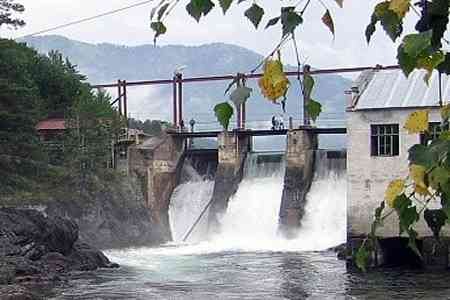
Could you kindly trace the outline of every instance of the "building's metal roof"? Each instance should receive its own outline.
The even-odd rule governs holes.
[[[437,70],[433,74],[427,87],[424,78],[426,72],[421,70],[416,70],[407,78],[401,70],[376,70],[361,75],[355,83],[359,88],[359,95],[354,100],[352,104],[352,110],[358,110],[392,108],[432,107],[439,105],[439,78]],[[442,74],[442,94],[444,102],[447,100],[450,92],[450,83],[449,76]]]

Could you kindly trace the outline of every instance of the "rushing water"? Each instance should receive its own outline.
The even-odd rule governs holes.
[[[207,241],[197,242],[204,236],[204,227],[201,222],[196,234],[186,243],[175,242],[158,248],[146,248],[106,251],[109,258],[123,266],[117,270],[105,270],[81,275],[67,286],[56,291],[55,299],[277,299],[450,299],[449,273],[422,273],[418,271],[392,269],[364,274],[346,269],[345,262],[337,260],[334,252],[324,250],[345,241],[345,195],[346,187],[345,168],[339,160],[327,160],[323,153],[319,153],[316,176],[308,196],[306,212],[301,231],[296,239],[287,241],[277,235],[277,223],[283,183],[284,164],[275,162],[253,155],[247,160],[245,174],[236,194],[230,201],[228,211],[221,219],[222,231]],[[213,182],[191,175],[191,180],[179,186],[173,196],[170,215],[176,242],[181,238],[211,197]]]

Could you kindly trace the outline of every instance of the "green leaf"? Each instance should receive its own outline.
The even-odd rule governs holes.
[[[379,20],[376,14],[374,12],[371,17],[371,21],[370,22],[366,28],[365,33],[367,43],[370,43],[371,38],[374,33],[376,30],[376,24],[377,24]]]
[[[447,223],[450,224],[450,185],[448,182],[441,187],[442,192],[441,196],[441,200],[442,210],[446,213],[447,217]]]
[[[409,229],[407,233],[408,233],[409,239],[408,243],[408,247],[413,250],[413,251],[419,258],[423,259],[423,258],[418,248],[416,243],[417,237],[418,235],[416,231],[412,229]]]
[[[445,58],[444,60],[437,68],[440,72],[449,75],[450,73],[450,53],[445,53]]]
[[[403,26],[401,18],[393,11],[389,9],[390,1],[385,1],[378,4],[375,8],[375,12],[376,18],[380,21],[383,28],[387,34],[394,42],[400,36],[403,31]]]
[[[450,175],[449,171],[442,167],[438,166],[434,168],[433,168],[428,177],[431,187],[436,190],[442,186],[448,183],[449,179],[450,179]]]
[[[445,56],[444,55],[441,51],[437,51],[430,56],[422,57],[417,60],[417,68],[423,69],[427,71],[427,72],[424,77],[425,82],[429,85],[429,79],[431,78],[433,70],[437,68],[439,64],[440,64],[445,60]]]
[[[186,8],[187,12],[198,22],[199,22],[201,17],[207,15],[212,9],[215,5],[214,4],[211,0],[192,0],[187,4]]]
[[[230,7],[233,1],[234,0],[219,0],[220,7],[222,8],[224,15]]]
[[[253,3],[253,4],[250,8],[245,11],[245,16],[252,22],[256,29],[257,29],[261,21],[264,14],[264,9],[259,6],[255,3]]]
[[[408,232],[413,224],[419,220],[419,216],[416,210],[416,207],[412,205],[412,201],[403,194],[398,196],[394,202],[395,208],[397,212],[399,218],[399,222],[400,234],[404,232]]]
[[[151,22],[151,27],[155,32],[154,40],[156,41],[156,38],[161,35],[165,33],[166,33],[167,29],[164,24],[160,21],[156,21],[158,22]]]
[[[333,35],[334,37],[335,33],[335,29],[334,22],[331,15],[329,10],[327,9],[325,13],[322,18],[322,21],[328,28]]]
[[[233,114],[233,107],[227,102],[217,104],[214,108],[214,111],[217,118],[219,122],[225,130],[228,130],[229,122]]]
[[[234,104],[237,109],[241,104],[245,103],[250,96],[252,91],[252,89],[247,87],[237,87],[230,95],[230,99]]]
[[[310,99],[305,107],[311,119],[315,122],[317,118],[320,114],[322,110],[322,105],[318,102],[311,99]]]
[[[412,165],[413,164],[424,166],[427,169],[433,166],[436,162],[438,157],[432,152],[424,145],[418,144],[416,144],[411,147],[408,151],[409,154],[408,159]]]
[[[403,41],[404,49],[405,53],[409,56],[413,58],[416,58],[423,54],[423,52],[429,50],[431,46],[431,42],[432,32],[430,31],[429,31],[417,34],[410,34],[405,36]]]
[[[303,20],[301,16],[296,12],[295,11],[295,7],[283,7],[281,11],[281,21],[282,25],[283,37],[289,34],[294,32],[298,25],[302,24]]]
[[[416,66],[416,59],[411,57],[405,52],[404,47],[403,45],[400,45],[398,49],[397,55],[397,59],[400,66],[402,70],[406,77],[407,77],[412,73]]]
[[[441,41],[447,28],[449,20],[449,6],[450,4],[448,0],[433,0],[432,2],[428,2],[428,10],[422,14],[422,17],[416,25],[416,29],[419,31],[433,30],[432,42],[431,42],[433,49],[438,49],[442,48],[442,43]]]
[[[265,25],[265,29],[266,29],[277,24],[279,22],[280,18],[281,17],[277,17],[270,19],[266,26]]]
[[[355,257],[356,266],[361,270],[364,272],[366,272],[369,258],[369,253],[366,248],[364,244],[359,247]]]
[[[304,90],[305,97],[309,98],[311,96],[313,88],[314,88],[315,82],[313,78],[310,74],[304,74],[303,82]]]

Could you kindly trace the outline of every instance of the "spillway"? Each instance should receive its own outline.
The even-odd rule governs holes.
[[[189,161],[185,161],[182,172],[183,182],[175,188],[171,198],[169,209],[169,217],[173,241],[176,243],[182,242],[187,232],[212,197],[214,182],[208,176],[202,176],[194,169]],[[207,232],[207,212],[195,228],[187,241],[193,243],[201,241],[205,239]]]
[[[327,151],[318,151],[316,155],[315,176],[310,191],[307,196],[307,202],[305,208],[305,213],[299,233],[294,239],[287,240],[278,234],[278,215],[280,207],[285,167],[283,155],[279,153],[250,153],[245,163],[244,176],[235,195],[230,199],[227,212],[219,218],[221,229],[216,235],[206,240],[206,215],[202,219],[189,241],[190,245],[185,251],[196,250],[209,252],[226,251],[312,251],[323,250],[344,243],[346,239],[346,183],[345,160],[337,158],[327,158]],[[211,198],[213,182],[196,179],[180,185],[176,190],[173,196],[170,210],[174,240],[179,241]]]

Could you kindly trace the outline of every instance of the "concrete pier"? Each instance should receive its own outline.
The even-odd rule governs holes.
[[[279,215],[280,232],[289,238],[294,236],[300,226],[302,218],[304,214],[304,210],[306,195],[310,188],[313,179],[315,150],[317,149],[317,135],[309,131],[298,129],[288,131],[287,138],[286,163],[286,167],[281,205]]]
[[[212,199],[209,216],[210,231],[214,232],[218,227],[218,217],[226,211],[229,199],[236,191],[241,180],[242,179],[244,164],[247,154],[251,149],[251,136],[247,135],[239,135],[235,132],[221,132],[218,137],[218,162]]]

